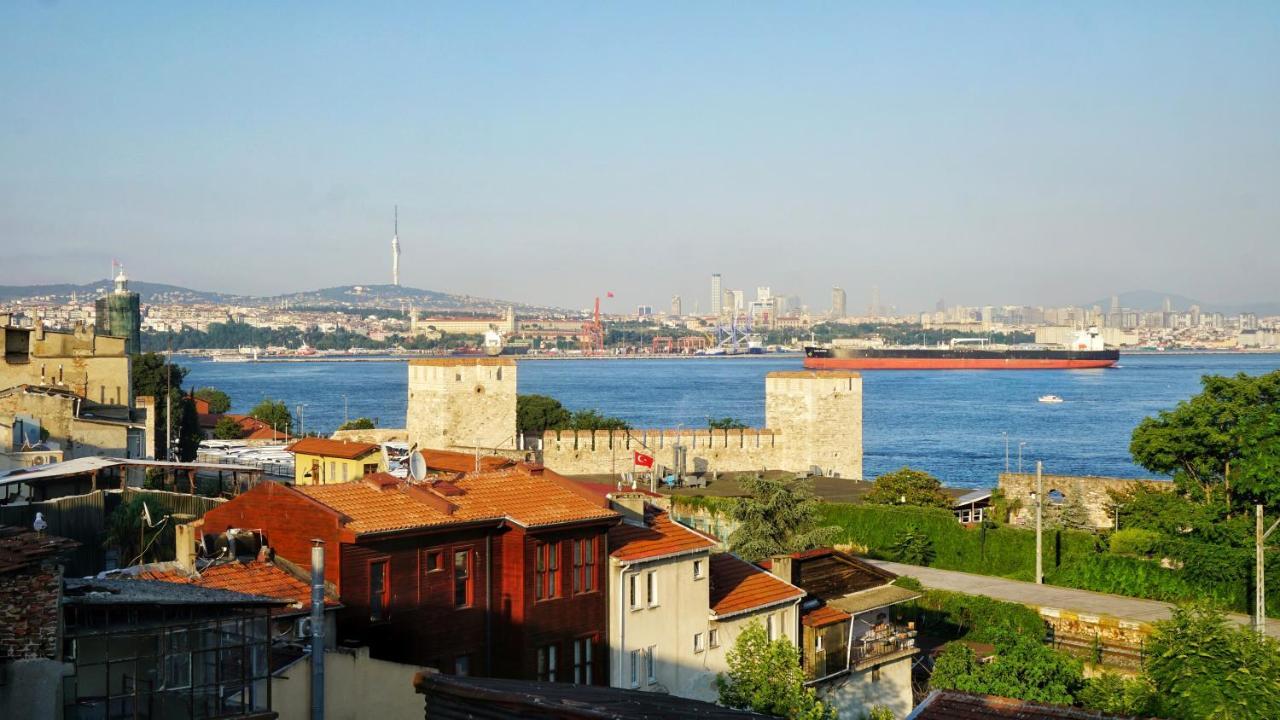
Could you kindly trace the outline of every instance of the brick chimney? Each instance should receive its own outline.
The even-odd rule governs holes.
[[[624,522],[641,527],[646,527],[645,514],[646,496],[640,493],[614,493],[611,497],[611,508],[622,515]]]
[[[174,525],[175,537],[175,562],[182,570],[189,574],[195,574],[196,568],[197,546],[196,548],[197,523],[188,523]]]
[[[785,554],[780,554],[771,556],[771,563],[770,572],[777,577],[789,583],[794,584],[792,580],[792,556]]]

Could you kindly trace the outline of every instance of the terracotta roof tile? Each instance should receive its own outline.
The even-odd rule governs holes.
[[[935,690],[912,712],[911,717],[923,720],[1104,720],[1112,718],[1119,720],[1121,716],[1067,706],[1052,705],[988,695],[977,695],[948,690]]]
[[[449,472],[474,472],[476,465],[476,455],[469,453],[443,450],[423,449],[421,451],[428,469]],[[482,455],[480,459],[480,467],[482,471],[491,471],[514,465],[514,461],[500,456]]]
[[[847,620],[853,617],[848,613],[843,611],[829,606],[822,606],[803,615],[802,620],[802,624],[809,627],[823,627]]]
[[[710,592],[709,603],[714,616],[726,616],[748,611],[776,603],[799,598],[805,595],[804,591],[751,564],[728,553],[714,554],[710,559]]]
[[[73,550],[81,545],[78,541],[58,536],[14,526],[0,526],[0,573],[5,573],[25,568],[50,558],[55,558]]]
[[[623,561],[633,561],[661,557],[686,552],[709,549],[715,546],[714,541],[673,521],[667,512],[646,505],[646,527],[623,523],[610,529],[608,534],[609,546],[612,550],[611,556]]]
[[[558,483],[556,477],[531,472],[527,466],[519,465],[498,470],[464,475],[449,484],[461,490],[461,494],[432,492],[430,483],[403,482],[380,489],[363,481],[334,484],[297,486],[295,490],[346,516],[346,527],[357,534],[385,532],[491,519],[496,521],[505,519],[526,527],[537,527],[579,521],[616,518],[618,513],[600,507]]]
[[[372,443],[354,442],[321,438],[302,438],[286,448],[289,452],[347,459],[357,459],[378,450],[380,446]]]
[[[270,562],[257,560],[246,563],[232,561],[211,565],[197,575],[190,575],[176,568],[161,570],[144,570],[133,577],[143,580],[157,580],[282,599],[291,601],[291,605],[274,611],[275,614],[290,614],[309,611],[311,590],[307,583],[288,571]],[[326,597],[326,606],[336,607],[338,603],[332,597]]]

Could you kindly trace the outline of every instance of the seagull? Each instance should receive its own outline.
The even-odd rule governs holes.
[[[48,525],[43,516],[43,512],[37,512],[33,524],[34,530],[42,534],[47,529]]]

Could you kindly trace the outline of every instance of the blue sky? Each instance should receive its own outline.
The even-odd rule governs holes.
[[[116,256],[140,279],[237,292],[267,293],[388,280],[392,205],[400,204],[403,283],[418,287],[578,307],[612,289],[617,311],[643,302],[664,306],[673,292],[706,310],[709,273],[722,272],[727,287],[769,286],[825,309],[831,285],[845,286],[856,309],[878,284],[884,302],[913,310],[947,303],[1075,303],[1138,287],[1175,292],[1213,302],[1275,300],[1280,258],[1280,3],[756,3],[207,3],[13,2],[0,7],[0,285],[103,278]]]

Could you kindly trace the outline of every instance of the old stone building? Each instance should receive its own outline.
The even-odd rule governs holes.
[[[1138,486],[1161,491],[1173,490],[1173,483],[1168,481],[1094,476],[1080,476],[1043,474],[1041,479],[1045,496],[1046,517],[1051,517],[1057,508],[1073,502],[1079,502],[1087,513],[1089,525],[1098,529],[1114,527],[1116,522],[1114,502],[1110,492],[1127,492]],[[1007,521],[1017,525],[1029,525],[1034,523],[1037,481],[1034,473],[1000,473],[999,487],[1010,507],[1010,515]]]

